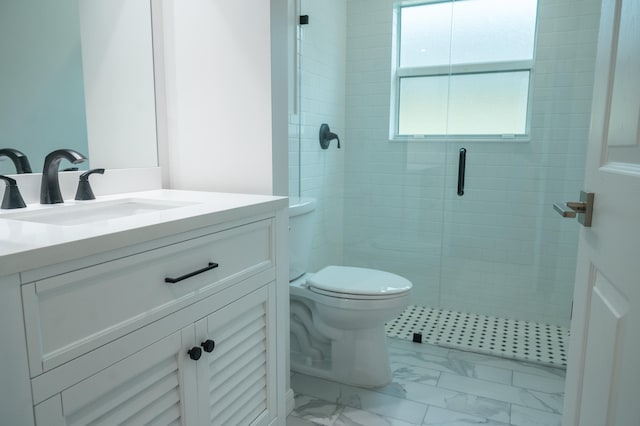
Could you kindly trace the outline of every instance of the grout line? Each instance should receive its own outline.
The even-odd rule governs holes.
[[[431,410],[431,405],[427,404],[426,403],[426,408],[425,413],[422,419],[421,420],[420,425],[424,425],[425,419],[426,421],[427,413],[428,415],[430,408]]]

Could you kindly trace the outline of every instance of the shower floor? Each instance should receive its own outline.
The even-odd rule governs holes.
[[[501,318],[483,315],[444,310],[420,306],[410,305],[399,317],[387,323],[385,327],[388,336],[412,340],[414,333],[422,333],[422,342],[442,346],[504,357],[556,367],[566,367],[569,336],[569,329],[562,327],[526,321]]]

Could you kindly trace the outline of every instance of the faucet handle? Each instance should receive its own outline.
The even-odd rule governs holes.
[[[22,208],[27,207],[19,191],[16,180],[6,176],[0,175],[0,179],[6,181],[6,187],[3,199],[0,208],[5,209],[11,209]]]
[[[98,168],[89,170],[83,173],[79,176],[79,181],[77,191],[75,196],[75,200],[91,200],[95,199],[95,196],[90,185],[89,180],[89,176],[95,173],[100,174],[104,174],[105,170],[104,168]]]

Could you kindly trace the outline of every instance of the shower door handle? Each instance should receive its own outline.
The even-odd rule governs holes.
[[[580,191],[580,201],[576,202],[556,203],[553,206],[555,211],[559,213],[562,217],[569,218],[578,218],[578,222],[587,227],[591,227],[593,210],[594,197],[594,193],[588,193],[584,191]]]
[[[462,147],[459,151],[459,164],[458,175],[457,196],[463,196],[464,194],[465,168],[466,170],[466,149]]]

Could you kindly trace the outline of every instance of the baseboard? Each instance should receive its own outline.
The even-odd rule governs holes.
[[[286,411],[287,417],[295,408],[294,393],[292,389],[288,389],[286,393]]]

